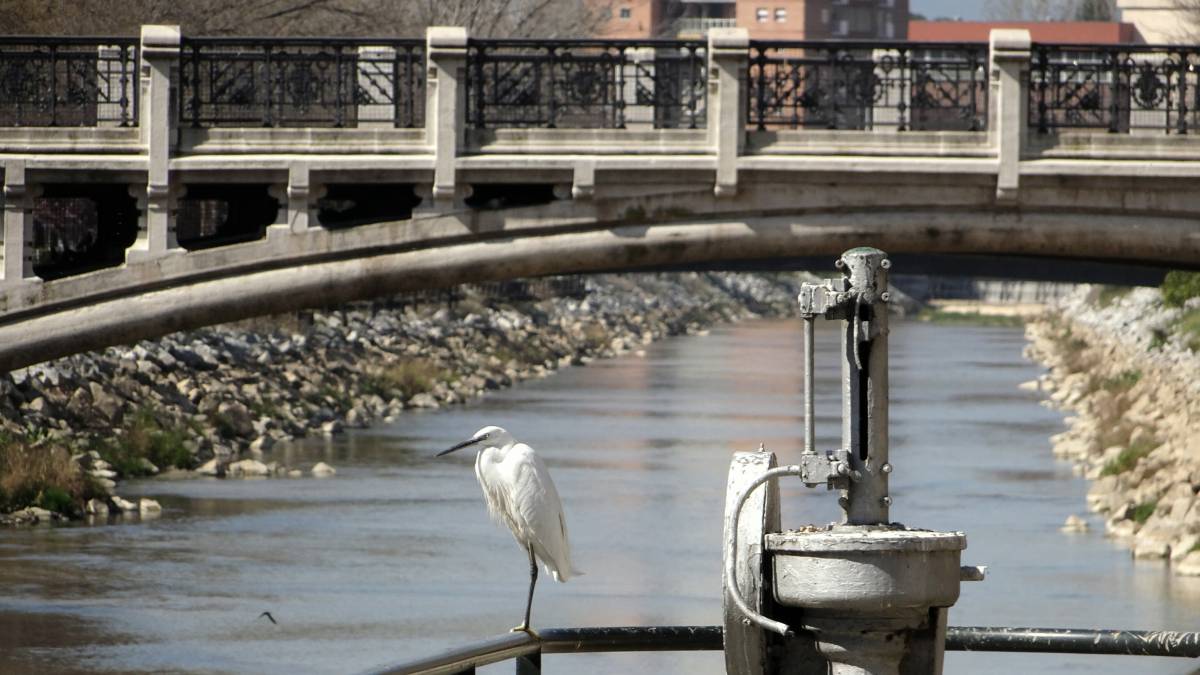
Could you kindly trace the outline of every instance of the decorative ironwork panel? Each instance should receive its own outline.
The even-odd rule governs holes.
[[[1197,127],[1200,105],[1200,83],[1197,72],[1200,61],[1200,47],[1050,45],[1038,43],[1035,47],[1029,77],[1029,124],[1042,133],[1061,128],[1103,129],[1113,133],[1128,133],[1134,131],[1155,131],[1167,134],[1186,134]]]
[[[776,128],[808,128],[862,130],[889,128],[897,130],[947,130],[980,131],[987,129],[988,87],[986,69],[987,46],[982,44],[807,42],[764,42],[752,41],[748,77],[749,126],[761,130]]]
[[[540,41],[514,40],[472,40],[469,46],[467,72],[467,121],[473,128],[522,127],[568,128],[624,128],[642,126],[656,128],[701,128],[706,124],[706,44],[692,41],[648,41],[626,42],[586,40]]]
[[[0,38],[0,127],[68,126],[73,127],[115,126],[136,127],[138,94],[137,77],[138,45],[133,38],[77,38],[49,37],[34,41],[28,38]]]
[[[183,124],[198,127],[355,127],[375,124],[405,128],[423,126],[425,89],[423,43],[409,40],[241,39],[184,39],[180,70],[180,107]]]

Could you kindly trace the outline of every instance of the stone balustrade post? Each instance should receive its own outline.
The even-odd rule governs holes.
[[[708,139],[711,150],[717,157],[717,166],[714,193],[718,197],[735,195],[737,191],[737,162],[744,149],[746,134],[747,98],[743,89],[749,62],[749,36],[746,28],[713,28],[708,32]]]
[[[990,143],[997,153],[998,162],[996,196],[998,202],[1014,203],[1018,195],[1020,162],[1027,132],[1028,104],[1027,75],[1030,63],[1031,37],[1028,30],[1008,29],[992,29],[989,38],[989,69],[990,105],[988,130]]]
[[[26,184],[26,167],[23,159],[5,162],[4,171],[4,215],[3,238],[3,284],[8,285],[18,283],[23,280],[35,277],[32,264],[33,244],[33,205],[38,193],[38,187]]]
[[[179,26],[146,25],[141,27],[141,58],[140,75],[142,96],[139,117],[140,132],[147,158],[147,175],[139,236],[127,255],[129,263],[139,259],[156,258],[178,249],[173,213],[176,199],[181,191],[172,189],[169,167],[176,121],[172,117],[172,68],[179,64],[181,35]]]
[[[286,184],[273,185],[268,192],[279,202],[280,210],[272,230],[287,233],[301,234],[320,225],[316,216],[317,203],[327,192],[325,186],[311,182],[311,168],[305,164],[293,164],[288,171],[288,180]]]
[[[464,27],[434,27],[427,28],[426,41],[427,72],[426,83],[426,129],[427,139],[435,157],[434,181],[429,194],[432,204],[422,206],[440,208],[452,206],[456,195],[456,161],[459,149],[463,145],[466,126],[466,78],[468,33]]]

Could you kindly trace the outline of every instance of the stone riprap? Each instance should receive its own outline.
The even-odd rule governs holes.
[[[308,434],[330,434],[391,418],[408,408],[428,408],[457,403],[528,378],[544,376],[555,369],[633,350],[664,336],[698,331],[713,324],[762,315],[791,315],[803,274],[682,273],[587,277],[573,294],[510,300],[511,287],[461,287],[445,297],[398,298],[169,335],[163,339],[55,360],[0,377],[0,425],[15,433],[59,439],[76,448],[92,439],[143,433],[149,419],[152,429],[171,433],[187,451],[185,464],[205,473],[227,476],[299,475],[299,471],[269,460],[272,446]],[[94,451],[77,453],[75,461],[109,492],[108,511],[130,511],[111,493],[122,473]],[[310,469],[312,475],[332,476],[336,470],[323,464]],[[158,467],[139,457],[140,473],[158,473]]]
[[[1200,305],[1200,299],[1193,299],[1183,308],[1165,307],[1158,289],[1137,289],[1118,297],[1105,297],[1103,288],[1084,287],[1058,304],[1053,314],[1027,324],[1028,355],[1050,369],[1038,380],[1023,386],[1047,393],[1047,404],[1073,413],[1065,419],[1069,429],[1052,438],[1054,455],[1075,463],[1077,471],[1093,481],[1087,497],[1088,508],[1104,516],[1106,533],[1130,547],[1136,558],[1168,558],[1177,574],[1200,575],[1200,409],[1200,355],[1188,347],[1187,338],[1171,328],[1182,313]]]

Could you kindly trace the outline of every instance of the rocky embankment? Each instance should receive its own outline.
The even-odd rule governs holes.
[[[1053,453],[1076,464],[1077,470],[1093,481],[1087,497],[1088,508],[1104,517],[1107,534],[1127,544],[1137,558],[1169,559],[1175,573],[1200,576],[1200,407],[1200,357],[1190,334],[1178,330],[1180,318],[1200,307],[1200,298],[1194,298],[1181,308],[1165,307],[1158,289],[1139,289],[1114,297],[1102,288],[1085,288],[1061,302],[1053,314],[1027,324],[1029,356],[1049,367],[1049,372],[1030,385],[1048,393],[1050,404],[1072,413],[1066,420],[1069,429],[1053,438]],[[1067,526],[1081,526],[1080,519],[1072,519]]]
[[[60,359],[0,377],[0,425],[19,458],[38,452],[69,452],[95,493],[42,505],[52,487],[43,486],[26,500],[64,512],[151,511],[158,505],[127,502],[113,493],[121,477],[154,474],[171,466],[217,475],[299,475],[300,470],[270,461],[273,446],[307,434],[330,434],[392,418],[404,410],[453,404],[563,367],[634,350],[656,339],[758,315],[792,314],[802,274],[687,274],[598,276],[571,282],[522,282],[459,288],[447,296],[405,297],[170,335],[159,340]],[[44,511],[23,511],[20,520],[46,518]],[[0,461],[0,507],[5,503],[3,465]],[[329,475],[334,469],[320,464],[309,471]]]

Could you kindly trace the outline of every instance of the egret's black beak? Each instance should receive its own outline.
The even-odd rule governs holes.
[[[481,441],[482,439],[473,438],[455,445],[436,454],[436,456],[439,457],[446,455],[455,451],[475,444]]]

